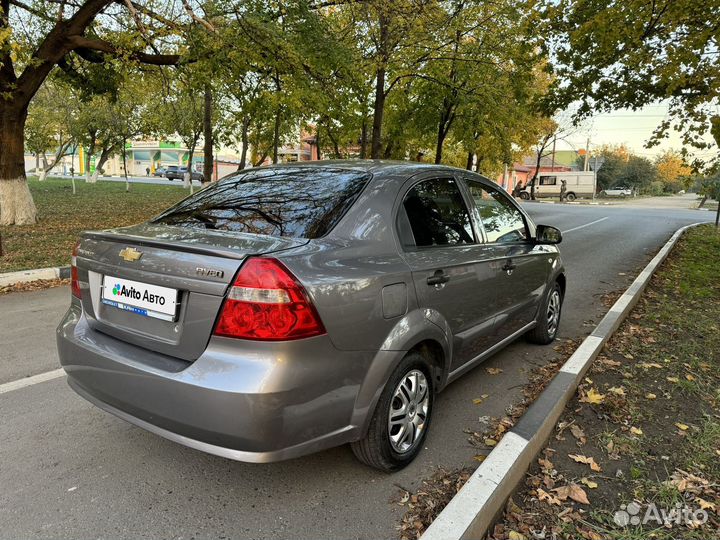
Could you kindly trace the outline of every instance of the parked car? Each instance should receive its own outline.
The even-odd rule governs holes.
[[[159,168],[156,168],[153,174],[153,176],[162,177],[164,177],[166,173],[166,169],[162,167],[157,167]]]
[[[166,171],[165,176],[170,180],[178,179],[183,180],[185,174],[188,170],[186,166],[169,166]],[[192,179],[197,180],[202,182],[204,178],[202,172],[192,171]]]
[[[625,197],[633,195],[633,189],[625,186],[614,186],[614,187],[606,189],[601,192],[601,195],[609,197]]]
[[[567,280],[559,252],[560,230],[536,224],[496,183],[469,171],[416,163],[342,161],[282,165],[240,171],[180,202],[150,222],[134,226],[83,233],[72,254],[71,304],[57,331],[58,354],[72,388],[95,405],[156,434],[205,452],[241,461],[270,462],[299,456],[349,442],[359,460],[385,472],[405,467],[422,449],[438,392],[521,335],[533,343],[550,344],[557,335]]]
[[[566,180],[566,200],[573,201],[581,197],[586,197],[591,198],[595,190],[595,172],[583,172],[573,171],[571,172],[561,172],[541,173],[536,180],[535,192],[536,198],[560,197],[562,180]],[[519,193],[520,198],[524,200],[530,200],[530,185],[525,185]]]

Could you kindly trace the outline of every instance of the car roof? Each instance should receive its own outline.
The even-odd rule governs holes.
[[[426,171],[438,170],[453,171],[467,173],[471,172],[466,170],[448,166],[417,162],[393,160],[366,160],[358,159],[356,160],[348,159],[346,160],[336,160],[302,161],[276,165],[262,166],[263,169],[317,168],[330,169],[341,169],[352,170],[360,172],[370,172],[374,174],[382,173],[383,175],[397,174],[410,175]]]

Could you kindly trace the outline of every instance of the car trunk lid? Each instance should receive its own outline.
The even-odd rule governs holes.
[[[91,327],[122,340],[154,351],[190,361],[200,356],[206,347],[225,294],[239,267],[248,256],[279,252],[306,244],[306,239],[184,228],[158,224],[143,224],[125,228],[84,233],[78,253],[77,264],[81,280],[89,285],[83,292],[83,307]]]

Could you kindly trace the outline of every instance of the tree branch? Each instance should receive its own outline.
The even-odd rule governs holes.
[[[180,55],[176,54],[151,54],[140,51],[126,51],[119,49],[113,44],[107,41],[78,35],[67,37],[67,41],[70,46],[71,50],[84,50],[98,51],[118,57],[122,56],[126,56],[132,59],[146,64],[157,65],[177,65],[180,61]]]

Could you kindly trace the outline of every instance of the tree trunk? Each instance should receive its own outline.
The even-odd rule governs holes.
[[[530,181],[530,196],[531,200],[536,200],[535,194],[536,180],[538,176],[541,163],[542,155],[544,150],[544,146],[537,154],[537,158],[535,171]]]
[[[87,183],[93,183],[91,176],[90,167],[92,155],[94,154],[96,141],[96,133],[90,133],[90,143],[87,149],[85,157],[85,174]]]
[[[30,225],[36,223],[36,208],[29,190],[25,173],[24,156],[24,131],[27,114],[27,107],[15,108],[11,102],[0,99],[0,225]]]
[[[371,159],[380,159],[382,147],[382,127],[386,94],[385,91],[385,77],[386,73],[384,68],[378,68],[376,74],[376,89],[374,107],[371,146]]]
[[[279,100],[279,96],[281,95],[282,87],[281,81],[278,73],[275,71],[273,78],[275,86],[275,91],[278,98],[277,108],[275,114],[272,149],[272,160],[273,164],[278,164],[278,152],[280,140],[281,117],[282,113],[282,104]]]
[[[367,115],[363,119],[361,127],[360,150],[360,159],[366,159],[367,155]]]
[[[127,139],[123,139],[122,150],[123,171],[125,179],[126,188],[126,192],[130,192],[130,185],[128,177],[127,168],[127,162],[126,158],[127,150]]]
[[[468,154],[466,164],[466,170],[472,170],[474,156],[474,152],[468,152]]]
[[[204,95],[204,110],[203,121],[204,145],[203,183],[212,181],[214,165],[213,152],[212,112],[212,90],[209,84],[206,83]]]
[[[192,193],[192,162],[194,155],[194,146],[196,142],[189,148],[188,161],[187,169],[183,176],[184,188],[190,188]]]
[[[238,170],[243,170],[246,165],[247,154],[249,143],[249,138],[248,133],[250,121],[249,118],[245,117],[242,124],[241,138],[242,142],[242,149],[241,158]]]
[[[281,118],[281,113],[279,105],[275,115],[274,129],[273,134],[273,146],[272,163],[277,165],[278,161],[279,135],[280,130]]]
[[[90,183],[96,183],[104,165],[108,160],[113,149],[113,146],[108,148],[103,148],[99,159],[96,163],[96,167],[90,179]]]

